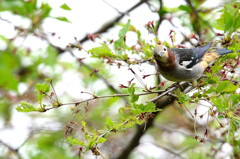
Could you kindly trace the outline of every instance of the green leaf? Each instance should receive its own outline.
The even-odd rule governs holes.
[[[140,109],[134,109],[130,111],[135,115],[142,113],[144,112]]]
[[[69,144],[74,145],[85,146],[84,142],[80,141],[78,141],[78,138],[72,139],[72,136],[68,136],[70,137],[67,137],[67,141]]]
[[[217,76],[212,76],[214,77],[209,77],[208,82],[210,84],[217,84],[219,81],[219,77]]]
[[[221,59],[225,60],[226,59],[234,59],[239,55],[236,53],[231,53],[229,54],[228,54],[221,58]]]
[[[37,108],[31,104],[26,102],[20,102],[20,106],[19,104],[15,109],[19,112],[29,112],[36,111],[39,109]]]
[[[49,17],[50,12],[52,9],[47,2],[46,4],[42,3],[40,9],[41,7],[42,13],[43,11],[42,15],[43,19]]]
[[[226,107],[227,107],[227,106],[223,104],[222,98],[219,98],[211,97],[210,100],[217,108],[218,111],[220,112],[224,112]]]
[[[141,41],[141,33],[138,29],[137,34],[138,40]]]
[[[135,84],[134,82],[133,85],[132,83],[130,87],[129,85],[128,91],[130,95],[130,99],[131,97],[130,102],[132,102],[133,103],[137,101],[139,97],[139,96],[134,94],[135,90],[134,86]]]
[[[232,27],[233,23],[233,17],[229,12],[225,11],[224,12],[224,31],[226,32],[227,31]]]
[[[110,58],[120,58],[121,60],[122,56],[114,54],[114,52],[113,54],[110,48],[109,48],[107,44],[103,43],[102,42],[100,47],[91,48],[93,49],[86,51],[92,54],[92,57],[98,57],[96,58],[102,57],[106,57],[106,56]]]
[[[222,115],[218,115],[218,118],[222,120],[223,119],[224,119],[226,118]]]
[[[60,8],[64,9],[65,10],[71,10],[71,8],[65,3],[61,5]]]
[[[211,87],[205,92],[208,94],[212,93],[216,91],[213,87]]]
[[[145,59],[147,59],[153,56],[153,52],[152,47],[149,43],[147,45],[143,46],[142,47],[142,53],[145,55],[140,57],[142,58]]]
[[[65,17],[56,17],[55,19],[65,22],[67,22],[72,23]]]
[[[230,119],[230,124],[228,132],[227,141],[230,143],[232,143],[234,138],[234,134],[238,127],[238,125],[234,122],[235,121]]]
[[[229,81],[222,81],[217,87],[216,89],[217,93],[220,93],[226,89],[229,85]]]
[[[131,24],[128,31],[132,31],[137,33],[139,31],[132,25]],[[124,27],[126,25],[123,23],[117,23],[117,25]]]
[[[83,121],[81,121],[82,126],[85,127],[86,123]]]
[[[169,12],[167,10],[164,6],[161,10],[160,8],[158,13],[159,15],[160,16],[161,16]]]
[[[35,85],[37,90],[39,94],[48,93],[50,90],[50,85],[49,84],[45,82],[44,84],[39,84],[39,83]]]
[[[189,95],[185,94],[184,94],[181,92],[178,98],[178,102],[181,103],[187,102],[191,100],[191,97]]]
[[[120,30],[118,35],[119,37],[119,39],[114,42],[115,48],[115,49],[122,48],[123,43],[124,41],[124,37],[129,29],[130,27],[130,20],[128,20],[127,24]]]
[[[43,94],[39,94],[37,96],[38,100],[40,103],[41,106],[42,100],[44,96]]]
[[[235,94],[231,95],[230,99],[232,102],[232,106],[234,106],[240,102],[240,94]]]
[[[222,65],[215,65],[211,67],[212,71],[213,74],[219,71],[220,68],[222,68]]]
[[[230,84],[225,90],[224,88],[224,92],[228,93],[232,93],[236,91],[238,88],[238,86],[236,85]]]
[[[240,29],[240,14],[236,19],[234,24],[233,27],[233,31],[236,31],[239,27]]]
[[[156,109],[156,105],[155,104],[151,102],[147,102],[147,104],[145,106],[145,112],[155,112],[163,110],[161,109]]]
[[[32,0],[34,1],[29,1],[24,3],[24,8],[26,9],[27,13],[31,14],[32,13],[36,10],[36,8],[37,0]]]
[[[98,143],[104,143],[107,139],[102,137],[101,136],[98,140]]]
[[[216,29],[220,30],[224,30],[224,14],[222,14],[219,19],[214,22],[213,25]]]
[[[187,12],[188,13],[190,13],[191,10],[189,6],[187,5],[181,5],[177,8],[179,9]]]
[[[113,126],[114,123],[112,121],[108,116],[107,119],[106,123],[109,127]]]

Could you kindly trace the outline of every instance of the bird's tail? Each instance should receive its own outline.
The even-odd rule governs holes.
[[[229,53],[233,53],[233,51],[231,50],[226,49],[228,48],[221,48],[223,49],[213,50],[215,51],[210,51],[204,54],[203,59],[202,57],[202,61],[204,61],[208,63],[209,64],[218,58],[219,56],[224,55]]]
[[[228,48],[223,48],[221,49],[216,50],[214,51],[218,52],[219,56],[231,53],[233,53],[233,51],[231,50],[226,49]]]

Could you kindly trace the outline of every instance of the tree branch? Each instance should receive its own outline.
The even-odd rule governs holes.
[[[20,159],[21,157],[18,151],[18,149],[15,149],[13,148],[9,145],[0,140],[0,144],[4,145],[6,147],[12,152],[17,155],[18,158]]]

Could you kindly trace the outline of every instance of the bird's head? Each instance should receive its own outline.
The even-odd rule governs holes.
[[[168,61],[169,55],[168,51],[170,50],[165,46],[163,45],[159,45],[155,47],[153,51],[153,55],[155,60],[160,62],[163,63],[167,63]]]

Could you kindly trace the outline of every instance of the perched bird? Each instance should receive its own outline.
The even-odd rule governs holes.
[[[192,86],[194,87],[197,85],[197,81],[201,76],[204,71],[208,66],[209,64],[215,60],[220,56],[225,54],[232,53],[233,51],[226,48],[210,51],[208,51],[213,43],[211,43],[206,44],[206,45],[190,49],[170,49],[163,45],[159,45],[154,48],[153,52],[154,58],[157,62],[158,68],[163,77],[167,79],[168,80],[177,82],[186,81],[192,82]]]

